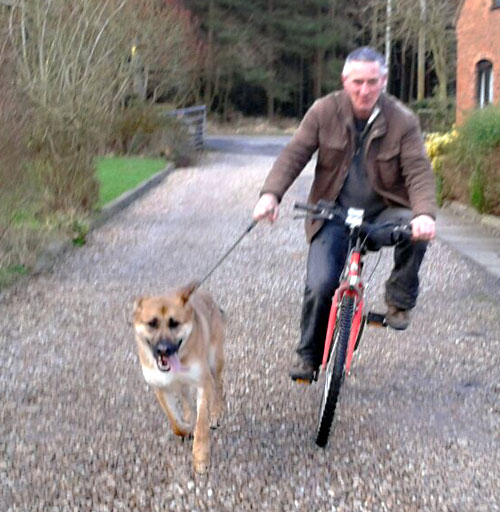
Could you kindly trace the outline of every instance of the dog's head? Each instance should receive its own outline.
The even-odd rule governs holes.
[[[193,328],[193,319],[194,311],[188,299],[197,287],[197,283],[193,283],[167,296],[143,297],[137,300],[134,305],[134,328],[138,339],[145,347],[151,351],[151,355],[154,359],[159,370],[165,372],[179,370],[181,367],[179,359],[179,352],[189,337]]]

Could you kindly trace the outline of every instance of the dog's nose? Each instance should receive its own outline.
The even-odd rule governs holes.
[[[156,356],[160,356],[160,355],[168,357],[172,355],[178,350],[178,346],[170,340],[160,340],[155,346],[154,350]]]

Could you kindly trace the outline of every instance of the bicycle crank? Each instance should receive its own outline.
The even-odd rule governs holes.
[[[366,320],[366,323],[374,327],[387,327],[387,324],[386,319],[384,314],[377,313],[373,312],[368,312]]]

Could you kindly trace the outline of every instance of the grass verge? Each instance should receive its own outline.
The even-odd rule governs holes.
[[[97,177],[100,185],[98,207],[100,208],[125,192],[134,188],[158,172],[166,167],[166,160],[159,158],[123,157],[104,157],[99,159],[97,166]]]
[[[9,223],[1,234],[0,239],[0,289],[10,285],[20,277],[29,274],[41,250],[51,239],[71,239],[74,245],[80,246],[84,245],[88,227],[87,219],[75,212],[61,213],[55,213],[41,219],[27,205],[16,212]],[[121,157],[103,157],[98,159],[96,173],[100,188],[97,209],[101,208],[125,192],[134,188],[166,167],[166,160],[161,158]]]
[[[0,290],[3,288],[8,286],[14,282],[20,277],[29,273],[29,270],[23,265],[11,265],[7,267],[0,267]]]

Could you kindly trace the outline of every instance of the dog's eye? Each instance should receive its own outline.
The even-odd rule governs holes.
[[[179,326],[179,322],[176,320],[172,318],[169,319],[169,325],[168,323],[169,328],[174,329]]]
[[[154,328],[152,329],[157,329],[159,325],[159,321],[156,317],[154,318],[148,322],[149,327]]]

